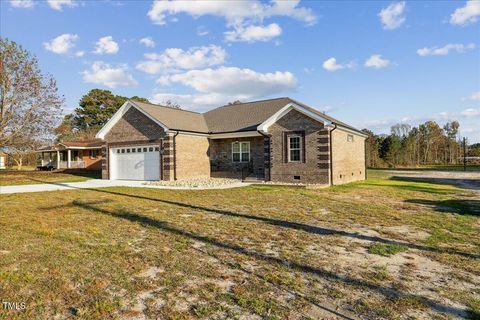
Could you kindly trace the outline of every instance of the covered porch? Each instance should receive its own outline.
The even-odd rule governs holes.
[[[43,148],[37,151],[37,169],[42,170],[67,169],[78,169],[101,170],[101,141],[80,141],[78,142],[63,142],[53,146]]]

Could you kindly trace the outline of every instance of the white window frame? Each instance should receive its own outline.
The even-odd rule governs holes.
[[[287,146],[288,158],[288,162],[299,163],[297,162],[302,162],[302,147],[303,149],[302,140],[302,135],[298,134],[290,134],[288,135],[287,136],[287,140],[288,144]],[[291,143],[290,139],[292,138],[299,138],[299,148],[291,148]],[[292,160],[291,157],[291,151],[293,150],[299,150],[299,160]]]
[[[354,135],[352,134],[347,134],[347,142],[354,142]]]
[[[250,162],[251,155],[250,142],[251,141],[236,141],[231,143],[233,144],[231,145],[232,149],[232,162],[239,163],[243,163]],[[235,161],[234,158],[233,153],[234,155],[234,150],[233,146],[237,143],[238,143],[240,148],[239,155],[240,153],[240,161]],[[242,153],[247,153],[242,151],[242,144],[244,144],[244,143],[248,144],[248,161],[242,161]]]

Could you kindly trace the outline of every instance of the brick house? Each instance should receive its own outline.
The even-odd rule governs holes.
[[[95,140],[73,141],[63,141],[55,145],[42,148],[36,151],[37,155],[37,168],[42,170],[65,169],[82,169],[96,171],[102,170],[101,157],[102,140],[96,139]]]
[[[102,140],[102,179],[159,180],[173,180],[196,176],[250,178],[269,181],[326,184],[340,184],[365,178],[365,133],[290,98],[279,98],[267,100],[227,105],[202,113],[171,108],[128,100],[97,134],[97,138]]]

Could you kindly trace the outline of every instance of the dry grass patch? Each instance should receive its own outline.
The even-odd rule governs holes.
[[[0,312],[0,319],[63,318],[135,318],[188,319],[192,318],[239,319],[285,319],[332,318],[336,313],[368,319],[415,317],[473,317],[478,315],[478,294],[469,294],[480,286],[480,230],[479,217],[467,201],[460,214],[454,206],[449,213],[435,206],[409,200],[442,201],[446,200],[471,201],[471,192],[451,186],[427,183],[389,180],[385,173],[367,181],[327,189],[311,190],[270,186],[253,186],[241,189],[192,191],[120,188],[81,190],[0,196],[0,291],[2,300],[27,303],[27,310]],[[391,255],[380,255],[369,252],[374,246],[390,252],[398,246],[406,249]]]
[[[26,171],[28,170],[20,171],[0,171],[0,186],[20,185],[37,184],[46,183],[69,182],[78,182],[85,181],[91,179],[97,179],[101,178],[100,172],[88,171],[76,173],[57,172],[37,171]]]

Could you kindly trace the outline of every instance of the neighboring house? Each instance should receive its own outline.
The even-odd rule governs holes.
[[[227,105],[202,113],[171,108],[129,100],[122,106],[98,133],[96,137],[103,140],[102,155],[102,179],[162,180],[173,180],[196,176],[227,177],[244,178],[248,176],[268,181],[295,183],[338,184],[365,179],[365,133],[290,98],[278,98],[267,100]]]
[[[8,155],[4,153],[0,152],[0,170],[5,169],[6,169],[7,165],[7,159]]]
[[[102,169],[101,156],[102,141],[97,139],[93,140],[87,141],[80,141],[62,142],[52,146],[42,148],[37,150],[38,158],[37,168],[41,169],[49,170],[56,169],[73,169],[100,170]]]

